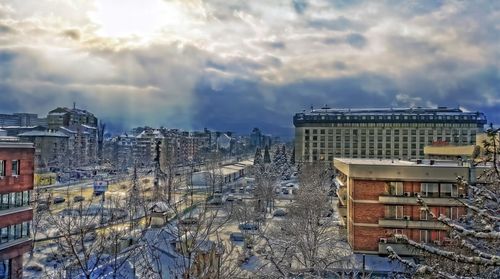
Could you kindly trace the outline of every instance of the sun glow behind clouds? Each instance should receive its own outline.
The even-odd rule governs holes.
[[[182,24],[183,20],[183,13],[179,6],[175,3],[158,0],[101,0],[96,2],[96,10],[89,15],[93,22],[99,25],[98,34],[105,37],[119,38],[130,37],[138,37],[143,40],[149,41],[164,29],[169,29],[174,30]]]

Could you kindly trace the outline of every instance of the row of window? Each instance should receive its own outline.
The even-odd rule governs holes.
[[[420,191],[420,195],[424,197],[458,197],[458,185],[451,183],[421,183]],[[403,182],[388,182],[385,189],[388,194],[394,196],[404,196]]]
[[[346,143],[349,142],[374,142],[383,143],[385,139],[386,144],[387,143],[396,142],[417,142],[417,140],[422,143],[431,143],[434,141],[441,141],[452,142],[457,143],[461,141],[465,143],[469,141],[469,139],[467,136],[458,137],[451,137],[431,136],[427,137],[423,136],[419,137],[397,136],[395,137],[391,136],[387,136],[384,138],[382,136],[354,137],[351,140],[351,137],[347,135],[343,136],[311,136],[305,135],[304,140],[306,144],[311,141],[314,143],[317,142],[335,142],[339,143],[343,141]],[[474,142],[476,138],[470,137],[470,141]]]
[[[25,191],[21,192],[15,192],[4,194],[0,194],[0,210],[4,210],[12,208],[27,206],[30,204],[30,191]]]
[[[420,242],[425,243],[430,243],[433,238],[436,240],[442,240],[450,237],[449,232],[445,231],[425,230],[419,230],[419,238]],[[385,234],[391,235],[395,234],[396,235],[402,235],[404,234],[404,230],[400,229],[392,229],[394,230],[390,230]],[[396,242],[399,242],[404,243],[405,241],[401,239],[397,238],[396,237]]]
[[[20,224],[16,224],[0,228],[0,244],[7,243],[7,242],[26,237],[30,237],[30,230],[31,222],[27,221]]]
[[[385,207],[385,215],[384,215],[386,219],[393,219],[402,220],[411,216],[404,215],[404,206],[400,205],[389,205]],[[435,209],[431,208],[432,211],[436,213],[436,215],[444,215],[449,218],[455,220],[459,218],[458,207],[443,207]],[[422,208],[420,211],[420,215],[418,216],[419,220],[425,221],[427,220],[431,220],[432,218],[431,214],[426,210]]]
[[[299,115],[306,119],[321,120],[359,120],[481,120],[485,117],[481,115],[419,115],[394,114],[388,115],[346,115],[342,114],[336,115],[330,115]]]
[[[10,160],[11,166],[11,171],[10,175],[15,176],[21,175],[20,174],[20,160],[12,160],[11,162]],[[7,160],[0,160],[0,177],[6,176],[7,174]]]
[[[324,135],[327,133],[330,135],[336,134],[337,136],[342,134],[347,135],[351,134],[355,136],[360,135],[384,135],[384,130],[380,129],[359,129],[361,130],[353,129],[305,129],[304,132],[307,135],[311,134],[316,135]],[[436,134],[447,135],[460,135],[460,134],[464,136],[469,134],[473,135],[477,134],[475,130],[471,130],[465,129],[461,130],[457,129],[449,130],[451,129],[442,129],[438,130],[430,129],[420,129],[418,132],[419,135],[432,135]],[[385,135],[417,135],[417,130],[415,129],[386,129],[385,131]]]

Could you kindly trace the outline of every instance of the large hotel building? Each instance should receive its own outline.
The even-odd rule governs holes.
[[[33,214],[32,208],[30,206],[30,193],[33,189],[34,167],[34,156],[35,150],[32,143],[19,142],[17,138],[13,137],[0,137],[0,278],[13,279],[22,278],[23,254],[28,252],[31,248],[30,228]]]
[[[339,215],[342,216],[347,228],[348,241],[354,251],[360,253],[387,254],[387,246],[391,246],[399,255],[412,255],[417,252],[398,240],[395,235],[405,235],[414,241],[439,245],[445,244],[451,240],[446,226],[435,220],[431,216],[417,201],[417,195],[421,196],[435,215],[443,214],[455,221],[467,212],[460,200],[467,198],[467,188],[456,183],[458,175],[462,177],[468,181],[473,173],[466,162],[424,160],[407,161],[388,159],[365,159],[341,158],[334,160],[334,165],[338,172],[337,176],[339,203]]]
[[[296,161],[302,162],[325,161],[331,162],[335,158],[343,157],[352,158],[390,158],[413,159],[424,158],[424,147],[436,142],[444,142],[456,145],[466,145],[475,144],[477,133],[482,132],[486,119],[482,112],[467,112],[457,108],[448,108],[444,107],[432,108],[384,109],[332,109],[326,107],[296,114],[293,119],[295,127],[295,147]]]

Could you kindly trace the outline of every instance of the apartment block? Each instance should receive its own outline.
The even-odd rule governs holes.
[[[35,150],[32,143],[20,142],[11,137],[0,137],[0,270],[1,278],[8,278],[13,279],[22,278],[23,254],[27,253],[31,248],[30,230],[33,213],[30,204],[30,193],[33,188],[34,168],[34,158]]]
[[[444,142],[456,145],[468,145],[475,144],[477,133],[482,132],[487,120],[482,112],[467,112],[457,108],[439,107],[435,108],[343,109],[333,109],[326,107],[319,109],[313,109],[309,112],[296,113],[294,117],[296,161],[308,162],[321,161],[331,161],[335,158],[371,158],[424,159],[424,147],[437,142]]]
[[[417,201],[417,195],[421,196],[435,215],[443,214],[454,220],[464,215],[466,211],[459,199],[466,199],[468,190],[464,187],[457,185],[456,180],[460,176],[468,180],[472,169],[463,162],[424,160],[408,161],[385,159],[364,159],[340,158],[334,160],[334,165],[338,173],[337,177],[340,212],[347,227],[348,241],[354,252],[378,254],[387,254],[386,248],[389,244],[395,251],[402,255],[410,255],[416,252],[397,240],[393,235],[402,234],[415,241],[441,245],[445,244],[449,239],[448,230],[446,226],[432,219],[430,215]]]

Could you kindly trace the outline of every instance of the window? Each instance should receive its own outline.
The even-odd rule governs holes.
[[[425,197],[439,197],[439,190],[438,183],[421,183],[421,195]]]
[[[440,189],[440,196],[443,197],[458,197],[458,187],[456,184],[446,183],[442,183]]]
[[[429,220],[429,215],[430,215],[428,211],[424,208],[421,208],[420,215],[420,220]]]
[[[430,234],[428,230],[420,230],[420,242],[427,243],[430,241]]]
[[[13,160],[12,163],[12,175],[15,176],[19,175],[20,173],[20,161],[18,160]]]
[[[5,160],[0,160],[0,177],[3,176],[7,175],[6,174],[5,165]]]
[[[389,182],[387,183],[388,191],[389,195],[395,196],[399,196],[403,195],[403,182]]]
[[[389,219],[402,219],[403,217],[403,206],[399,205],[397,206],[386,206],[385,209],[385,217]]]

